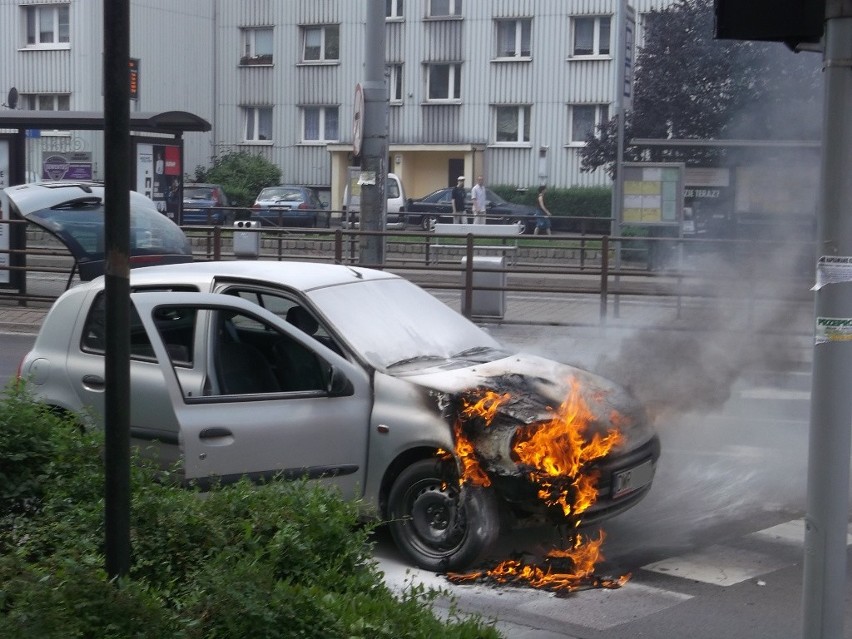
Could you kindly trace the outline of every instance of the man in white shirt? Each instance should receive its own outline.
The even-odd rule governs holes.
[[[476,183],[471,190],[472,208],[474,219],[474,224],[486,224],[486,195],[485,188],[483,184],[484,179],[481,175],[476,178]]]

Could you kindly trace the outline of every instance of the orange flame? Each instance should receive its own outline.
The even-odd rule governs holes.
[[[515,586],[527,586],[559,593],[567,593],[587,588],[620,588],[631,578],[629,574],[616,578],[603,578],[594,574],[594,568],[597,561],[603,558],[600,548],[606,536],[601,531],[597,539],[584,539],[582,535],[575,535],[572,547],[565,549],[554,549],[545,556],[544,567],[527,564],[518,560],[507,560],[486,571],[480,571],[463,574],[451,573],[446,576],[452,583],[468,583],[484,580],[488,580]]]
[[[607,417],[614,427],[605,434],[595,433],[589,438],[586,431],[598,420],[583,397],[583,390],[577,380],[571,379],[568,396],[548,421],[518,432],[512,450],[517,462],[524,468],[528,478],[538,487],[538,496],[546,505],[560,508],[565,517],[572,518],[575,526],[580,524],[578,516],[594,504],[597,498],[598,472],[587,467],[589,463],[605,456],[624,439],[618,428],[626,422],[615,410]],[[516,585],[523,585],[559,592],[568,592],[591,587],[618,588],[626,583],[630,574],[612,580],[594,576],[594,565],[603,557],[600,548],[605,536],[602,530],[597,540],[591,540],[575,532],[571,548],[555,549],[546,555],[543,568],[509,559],[486,571],[447,575],[451,582],[462,583],[485,579]],[[511,399],[511,395],[483,390],[479,399],[463,399],[459,417],[454,426],[455,453],[461,467],[460,482],[489,487],[491,480],[478,461],[474,444],[464,431],[465,421],[480,418],[488,428],[502,405]]]

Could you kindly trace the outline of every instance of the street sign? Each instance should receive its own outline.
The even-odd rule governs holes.
[[[355,87],[354,112],[353,115],[353,154],[356,156],[360,155],[362,146],[363,136],[364,100],[363,89],[361,84],[357,83]]]

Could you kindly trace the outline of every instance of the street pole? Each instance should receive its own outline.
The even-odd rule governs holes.
[[[385,2],[381,0],[366,0],[365,61],[365,80],[363,84],[364,106],[363,137],[361,157],[361,173],[360,222],[362,233],[360,237],[360,262],[365,265],[377,266],[384,263],[385,238],[375,232],[384,232],[387,206],[385,194],[387,146],[387,125],[388,101],[385,77]]]
[[[824,63],[825,78],[821,197],[818,210],[817,283],[815,297],[815,339],[811,396],[803,589],[803,638],[808,639],[835,639],[843,636],[846,588],[850,463],[850,432],[852,428],[852,395],[848,389],[852,373],[852,329],[838,328],[852,324],[852,184],[849,178],[852,173],[852,93],[852,0],[828,0],[826,4]]]
[[[104,0],[104,89],[105,211],[105,267],[105,415],[105,568],[110,579],[129,574],[131,556],[130,527],[130,438],[129,433],[130,375],[129,240],[130,218],[130,90],[129,83],[130,11],[129,0]]]

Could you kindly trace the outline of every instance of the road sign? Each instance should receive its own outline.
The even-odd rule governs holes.
[[[355,87],[354,112],[353,117],[353,154],[357,156],[360,155],[363,138],[364,101],[363,89],[361,84],[357,83]]]

